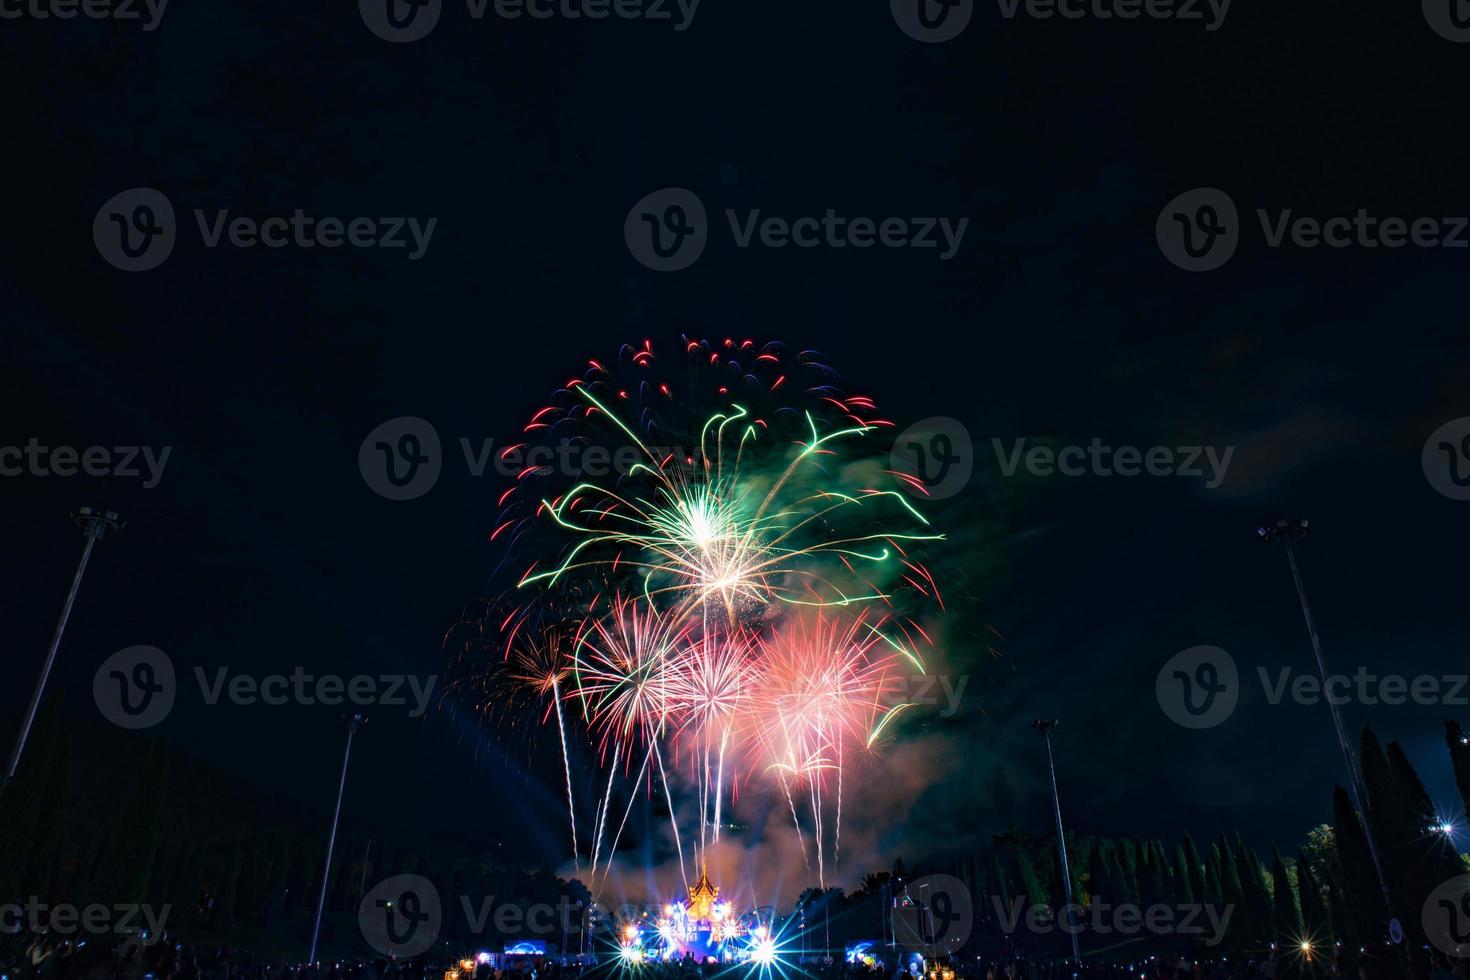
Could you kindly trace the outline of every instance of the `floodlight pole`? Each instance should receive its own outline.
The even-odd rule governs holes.
[[[109,530],[119,530],[123,525],[116,512],[101,512],[89,507],[84,507],[72,516],[73,521],[83,532],[85,539],[84,548],[52,637],[45,661],[24,716],[19,734],[0,785],[0,797],[16,774],[58,652],[59,647],[95,544]]]
[[[1296,547],[1308,532],[1309,522],[1303,518],[1293,521],[1280,520],[1272,528],[1261,527],[1256,530],[1263,541],[1278,544],[1286,555],[1318,667],[1323,690],[1328,691],[1328,675],[1318,632],[1309,606],[1296,556]],[[1394,915],[1389,891],[1372,829],[1369,825],[1368,799],[1359,767],[1350,746],[1337,702],[1329,695],[1324,698],[1329,706],[1341,753],[1348,772],[1349,786],[1363,829],[1376,875],[1383,893],[1386,911],[1392,920]]]
[[[1066,922],[1071,941],[1074,962],[1080,965],[1081,959],[1076,924],[1073,917],[1076,911],[1074,903],[1065,838],[1059,800],[1059,795],[1051,741],[1051,732],[1058,722],[1054,719],[1040,719],[1032,722],[1032,726],[1042,734],[1046,746],[1052,791],[1066,906],[1064,913],[1067,917]]]
[[[308,959],[307,963],[315,963],[321,923],[327,891],[330,879],[331,862],[339,823],[353,738],[357,729],[368,720],[361,714],[353,714],[347,721],[347,739],[333,820],[331,827],[322,876],[323,877]]]

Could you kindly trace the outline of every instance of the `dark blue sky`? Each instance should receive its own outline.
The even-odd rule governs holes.
[[[7,21],[0,70],[20,96],[7,112],[8,218],[0,229],[0,295],[9,404],[0,444],[173,447],[157,488],[124,478],[4,477],[10,682],[0,692],[7,740],[41,657],[80,544],[64,515],[88,502],[122,509],[132,524],[98,551],[55,677],[78,712],[91,711],[91,672],[111,652],[138,643],[164,648],[181,668],[434,673],[446,663],[439,641],[499,557],[487,541],[503,481],[466,472],[457,439],[509,441],[547,391],[623,342],[734,335],[814,348],[901,422],[946,415],[963,421],[978,447],[975,480],[940,510],[957,547],[936,569],[960,596],[950,667],[973,676],[959,716],[921,724],[962,760],[894,837],[914,852],[1047,819],[1031,717],[1059,715],[1058,765],[1069,822],[1082,832],[1211,835],[1227,827],[1284,850],[1325,819],[1341,767],[1325,706],[1269,705],[1254,680],[1256,666],[1312,665],[1284,560],[1254,539],[1257,524],[1292,514],[1314,521],[1302,560],[1332,667],[1412,674],[1464,673],[1461,563],[1470,507],[1435,492],[1420,469],[1420,448],[1438,425],[1470,413],[1462,297],[1466,251],[1269,248],[1254,214],[1462,216],[1467,145],[1457,100],[1470,49],[1436,37],[1413,4],[1392,10],[1238,4],[1217,32],[1181,22],[1009,20],[983,2],[960,38],[928,46],[905,37],[883,6],[702,3],[688,31],[641,21],[476,21],[452,1],[430,37],[397,46],[373,37],[350,5],[214,3],[170,8],[156,30],[89,20]],[[433,713],[424,723],[383,714],[364,735],[348,806],[396,828],[530,841],[533,852],[560,855],[556,770]],[[341,746],[335,710],[204,707],[192,699],[159,728],[188,750],[311,807],[325,807]],[[391,250],[206,248],[192,222],[194,208],[239,215],[436,216],[433,244],[417,262]],[[954,259],[912,249],[738,248],[723,227],[724,209],[776,215],[967,216],[970,225]],[[1215,490],[1187,478],[1003,477],[989,440],[1236,447],[1226,480]],[[1228,649],[1248,680],[1237,713],[1220,728],[1191,733],[1169,722],[1154,697],[1154,677],[1170,655],[1201,643]],[[356,454],[370,429],[404,414],[429,419],[451,453],[437,487],[415,501],[387,502],[364,485]],[[1154,235],[1163,204],[1191,187],[1222,187],[1240,208],[1244,241],[1223,269],[1191,275],[1165,261]],[[137,185],[160,189],[180,214],[179,244],[159,269],[127,274],[102,261],[90,232],[103,201]],[[633,261],[622,237],[629,207],[668,185],[693,189],[711,214],[710,245],[690,269],[658,274]],[[1405,744],[1437,800],[1454,799],[1439,726],[1460,707],[1349,707],[1347,720]],[[999,660],[979,647],[993,628]]]

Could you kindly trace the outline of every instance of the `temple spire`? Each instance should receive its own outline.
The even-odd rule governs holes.
[[[691,919],[708,921],[714,918],[713,906],[718,897],[718,888],[710,882],[705,863],[701,861],[700,875],[697,881],[689,890],[688,914]]]

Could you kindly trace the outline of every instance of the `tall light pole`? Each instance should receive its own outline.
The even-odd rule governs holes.
[[[1281,520],[1273,527],[1259,527],[1256,532],[1263,541],[1278,544],[1286,555],[1318,667],[1323,690],[1328,691],[1328,676],[1319,636],[1307,599],[1296,555],[1296,548],[1310,528],[1307,519],[1292,521]],[[1376,874],[1384,896],[1385,908],[1392,920],[1394,916],[1390,896],[1372,829],[1369,825],[1367,798],[1360,771],[1349,743],[1337,701],[1330,695],[1324,698],[1328,704],[1342,755],[1348,772],[1349,786],[1362,826]]]
[[[1065,840],[1051,740],[1051,732],[1058,722],[1054,719],[1039,719],[1032,722],[1032,726],[1042,734],[1046,747],[1053,798],[1060,859],[1066,905],[1067,927],[1070,936],[1074,963],[1081,964],[1077,925],[1075,921],[1076,908],[1074,904],[1068,857]]]
[[[355,714],[346,720],[347,738],[336,803],[323,870],[323,877],[310,948],[308,963],[315,963],[321,923],[330,876],[331,864],[342,804],[353,738],[357,729],[368,721],[363,714]]]
[[[120,530],[123,525],[116,512],[99,512],[89,507],[82,507],[71,519],[83,530],[85,545],[51,640],[43,667],[22,722],[22,726],[3,777],[0,781],[0,796],[16,773],[58,651],[60,643],[96,542],[109,530]]]

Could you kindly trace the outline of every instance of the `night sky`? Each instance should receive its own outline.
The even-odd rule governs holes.
[[[1255,212],[1449,218],[1470,213],[1462,98],[1470,47],[1436,36],[1417,5],[1234,4],[1216,31],[1202,21],[1005,18],[1000,5],[979,2],[960,36],[929,45],[907,37],[884,4],[700,4],[686,30],[673,21],[473,18],[452,0],[427,38],[393,45],[371,33],[352,3],[175,3],[152,30],[116,20],[11,18],[0,24],[9,196],[0,242],[6,395],[0,445],[171,447],[162,478],[3,476],[7,682],[0,689],[7,752],[82,545],[66,514],[82,504],[119,509],[130,525],[96,552],[53,679],[78,717],[97,723],[92,674],[112,652],[141,643],[166,650],[180,671],[443,673],[442,639],[501,556],[488,539],[505,479],[469,473],[458,440],[509,442],[551,389],[631,341],[676,355],[681,334],[812,347],[903,425],[937,415],[961,420],[977,448],[972,482],[935,511],[953,546],[931,562],[956,599],[946,630],[946,669],[970,678],[959,713],[910,722],[928,785],[916,800],[892,798],[891,854],[946,854],[1016,825],[1047,828],[1042,745],[1026,722],[1052,714],[1066,820],[1078,833],[1211,836],[1238,827],[1255,846],[1294,848],[1329,812],[1343,770],[1325,705],[1268,704],[1255,668],[1313,670],[1286,561],[1253,532],[1282,516],[1311,518],[1302,567],[1334,671],[1464,674],[1462,564],[1470,506],[1435,491],[1421,467],[1421,448],[1439,425],[1470,414],[1462,291],[1470,250],[1270,247]],[[418,720],[379,710],[359,740],[346,808],[359,827],[505,847],[549,863],[566,857],[556,760],[515,732],[496,737],[437,708]],[[191,690],[156,732],[302,812],[327,814],[342,749],[340,708],[206,706]],[[242,214],[437,218],[428,249],[205,247],[194,209]],[[821,216],[969,218],[959,250],[737,247],[723,212]],[[1004,476],[991,443],[1235,448],[1221,486],[1188,477]],[[1155,676],[1171,655],[1202,643],[1229,650],[1245,679],[1238,710],[1219,728],[1189,732],[1168,720],[1155,697]],[[622,229],[633,203],[662,187],[690,188],[709,210],[709,246],[689,269],[656,273],[631,256]],[[1192,187],[1222,188],[1239,208],[1241,245],[1224,267],[1194,274],[1169,263],[1154,234],[1164,204]],[[371,429],[401,415],[428,419],[444,443],[443,475],[422,498],[390,502],[366,486],[357,453]],[[159,268],[126,273],[103,261],[92,232],[103,202],[132,187],[156,187],[178,212],[176,247]],[[1437,802],[1456,800],[1442,744],[1442,718],[1470,716],[1467,706],[1349,706],[1346,721],[1404,744]]]

